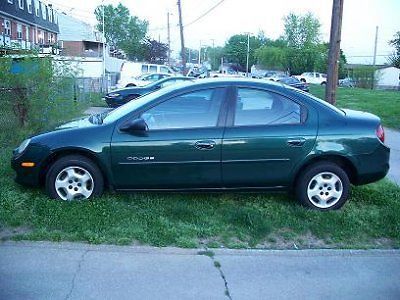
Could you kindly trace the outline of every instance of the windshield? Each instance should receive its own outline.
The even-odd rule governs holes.
[[[104,124],[112,123],[117,120],[135,110],[139,108],[149,102],[161,96],[174,90],[179,86],[185,85],[191,83],[191,80],[186,80],[170,86],[168,86],[160,90],[147,94],[125,104],[107,113],[102,120]]]

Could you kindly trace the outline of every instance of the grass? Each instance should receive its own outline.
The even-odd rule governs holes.
[[[13,182],[13,172],[10,167],[11,149],[25,137],[29,130],[15,130],[11,127],[1,129],[0,140],[3,146],[0,151],[0,237],[3,241],[8,239],[21,240],[80,241],[97,244],[102,243],[123,245],[134,244],[142,244],[159,246],[200,247],[216,248],[220,247],[239,248],[255,247],[262,248],[400,248],[400,188],[386,181],[359,187],[353,187],[349,202],[339,211],[324,213],[307,210],[299,206],[291,196],[286,194],[250,193],[213,193],[208,194],[192,193],[183,194],[179,193],[160,194],[153,193],[114,194],[109,192],[100,198],[90,201],[68,203],[49,199],[42,189],[23,188]],[[347,97],[345,99],[363,99],[364,91],[360,91],[361,96]],[[359,90],[355,89],[348,91],[352,94]],[[203,255],[213,255],[210,250]]]
[[[337,89],[337,106],[341,108],[345,108],[366,111],[377,115],[381,118],[383,125],[391,128],[400,129],[400,92],[398,91],[371,90],[358,88],[340,88]],[[310,85],[310,92],[323,100],[325,91],[324,87],[315,85]]]

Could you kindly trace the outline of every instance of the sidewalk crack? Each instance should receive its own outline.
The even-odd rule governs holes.
[[[207,248],[206,246],[204,249],[204,250],[198,252],[198,255],[203,255],[208,257],[212,260],[214,267],[216,267],[218,270],[220,274],[220,276],[224,282],[225,290],[225,295],[231,300],[232,300],[232,297],[229,290],[228,282],[224,273],[222,269],[221,263],[215,259],[215,253]]]
[[[71,287],[68,293],[65,298],[65,300],[71,299],[70,298],[75,287],[75,282],[76,278],[79,273],[81,269],[82,263],[84,262],[86,254],[90,251],[89,250],[85,250],[82,254],[78,263],[78,266],[76,272],[74,274],[73,279],[72,277]]]

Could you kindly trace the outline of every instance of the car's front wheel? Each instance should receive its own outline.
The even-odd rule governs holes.
[[[300,204],[313,209],[322,210],[332,210],[341,208],[348,199],[350,187],[350,182],[347,174],[341,167],[336,164],[329,162],[322,162],[310,166],[302,173],[297,181],[295,189],[296,191],[296,197]]]
[[[69,155],[56,160],[50,168],[46,176],[46,188],[47,192],[51,198],[59,199],[67,201],[80,200],[84,200],[101,194],[103,190],[104,182],[102,174],[98,167],[89,159],[80,155]]]

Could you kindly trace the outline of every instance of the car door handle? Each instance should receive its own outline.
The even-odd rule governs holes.
[[[194,145],[195,148],[201,150],[210,150],[214,148],[216,144],[215,141],[209,140],[205,140],[207,141],[197,141]]]
[[[288,139],[287,142],[288,145],[294,147],[299,147],[303,146],[306,140],[303,138],[295,138],[293,139]]]

